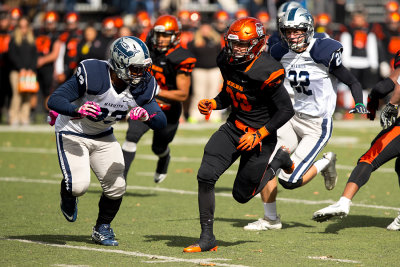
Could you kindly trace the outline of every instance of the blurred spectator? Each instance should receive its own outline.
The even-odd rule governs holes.
[[[43,102],[47,114],[47,102],[48,98],[52,91],[53,84],[54,78],[54,63],[58,56],[61,44],[59,40],[59,35],[57,31],[57,28],[59,17],[57,13],[53,11],[50,11],[45,13],[43,20],[43,25],[41,29],[36,33],[36,46],[38,55],[37,66],[37,81],[39,82],[41,95],[43,98]],[[32,108],[35,109],[37,104],[38,95],[35,95],[31,98],[35,99]]]
[[[3,122],[3,109],[8,110],[10,100],[12,94],[9,77],[10,70],[8,60],[8,53],[10,38],[9,25],[10,27],[10,18],[8,13],[2,13],[0,16],[0,86],[0,123]]]
[[[379,64],[378,57],[379,53],[378,46],[378,42],[375,34],[369,30],[369,25],[366,18],[366,14],[362,11],[357,11],[352,14],[348,32],[344,32],[341,34],[340,41],[343,46],[343,54],[342,58],[344,66],[350,69],[350,70],[361,84],[364,91],[364,99],[366,99],[367,92],[366,90],[372,87],[377,82],[378,76],[378,68]],[[353,107],[355,103],[352,99],[351,93],[347,86],[339,83],[338,90],[338,97],[337,108],[342,108],[347,109]],[[352,114],[345,113],[345,119],[352,119]]]
[[[396,12],[388,12],[386,15],[386,19],[384,23],[375,23],[372,28],[372,30],[380,41],[380,60],[379,58],[380,66],[379,65],[380,72],[380,77],[385,79],[389,75],[392,70],[393,62],[397,51],[400,50],[400,13]]]
[[[60,35],[59,40],[61,41],[61,45],[59,55],[56,62],[55,68],[56,78],[58,83],[63,83],[67,79],[71,77],[75,70],[77,66],[78,55],[77,48],[78,50],[78,45],[82,38],[82,31],[78,28],[79,18],[78,14],[74,12],[71,12],[66,14],[65,18],[66,28],[64,32]]]
[[[28,125],[30,122],[30,111],[31,107],[30,100],[32,96],[32,93],[20,92],[21,88],[19,88],[21,82],[20,79],[27,76],[36,75],[37,54],[36,50],[34,33],[27,18],[21,17],[13,33],[12,33],[9,45],[9,55],[11,72],[10,73],[10,81],[12,88],[13,94],[9,111],[9,121],[10,125]]]
[[[213,28],[208,22],[204,22],[196,32],[195,32],[193,41],[188,44],[188,48],[195,56],[197,60],[196,66],[193,70],[192,74],[193,82],[193,89],[190,106],[188,122],[195,123],[199,121],[203,121],[205,116],[198,111],[197,105],[200,100],[208,97],[218,95],[222,81],[222,77],[217,64],[216,59],[221,49],[220,34],[216,31]],[[212,114],[211,119],[215,121],[221,121],[221,111],[217,111]]]
[[[93,48],[94,50],[98,50],[99,55],[96,57],[92,56],[92,58],[101,59],[105,59],[110,58],[109,52],[109,48],[114,40],[115,40],[117,36],[118,30],[116,23],[117,22],[115,17],[109,17],[104,19],[102,24],[101,33],[96,39],[98,39],[93,42]],[[100,47],[96,46],[100,45]]]
[[[22,10],[19,8],[12,8],[10,11],[10,21],[9,30],[12,31],[14,30],[18,23],[18,22],[22,15]]]
[[[133,33],[131,29],[127,26],[123,26],[119,28],[118,31],[118,37],[129,36],[133,36]]]
[[[192,26],[191,16],[191,12],[186,10],[181,10],[180,12],[179,10],[177,17],[181,24],[181,39],[180,43],[182,47],[187,48],[187,44],[191,41],[193,40],[194,34],[194,29]]]
[[[78,62],[82,61],[83,60],[95,58],[94,59],[104,60],[106,55],[104,48],[106,45],[101,42],[104,41],[105,43],[105,40],[101,40],[101,38],[99,38],[98,33],[96,29],[93,25],[88,25],[85,29],[84,31],[83,38],[78,45]]]
[[[250,14],[249,13],[246,9],[240,9],[236,11],[234,16],[235,18],[235,20],[246,17],[249,17]]]
[[[134,36],[138,37],[140,39],[145,42],[148,35],[150,31],[152,26],[151,22],[151,18],[148,12],[146,11],[140,11],[136,13],[135,20],[135,25]]]
[[[229,13],[224,10],[219,10],[214,13],[213,20],[213,26],[215,30],[223,36],[227,30],[228,27],[230,23],[230,17]]]

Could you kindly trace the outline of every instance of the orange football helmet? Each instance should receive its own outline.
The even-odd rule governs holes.
[[[385,7],[386,11],[391,13],[392,12],[398,12],[399,8],[399,3],[396,1],[390,1],[386,3]]]
[[[49,23],[56,23],[59,19],[59,17],[57,13],[53,11],[47,11],[45,15],[43,19],[44,19],[44,22]]]
[[[260,11],[256,14],[256,18],[258,19],[264,24],[268,23],[270,20],[270,14],[269,16],[268,12],[264,11]]]
[[[266,39],[265,30],[263,25],[260,20],[252,17],[248,17],[240,19],[233,22],[230,26],[224,37],[225,43],[224,49],[226,54],[228,58],[228,62],[234,64],[239,64],[247,62],[252,60],[258,56],[264,49],[266,43]]]
[[[77,23],[79,19],[79,17],[77,13],[75,12],[70,12],[66,14],[65,19],[65,20],[67,24],[72,23]]]
[[[219,21],[229,21],[230,17],[229,13],[224,10],[220,10],[216,12],[215,12],[214,16],[214,20]]]
[[[171,15],[161,15],[155,22],[151,34],[151,41],[154,48],[162,52],[166,52],[169,49],[179,44],[180,40],[181,28],[181,24],[175,16]],[[160,37],[170,36],[170,39],[168,43],[165,43]]]
[[[238,9],[240,10],[236,11],[235,15],[235,19],[241,19],[239,18],[249,17],[249,12],[245,9]]]
[[[329,23],[331,23],[331,18],[329,14],[325,13],[322,13],[317,16],[316,21],[319,26],[328,26]]]
[[[13,8],[12,10],[11,8],[10,15],[11,19],[15,20],[19,20],[17,19],[21,18],[22,14],[22,12],[20,8]]]

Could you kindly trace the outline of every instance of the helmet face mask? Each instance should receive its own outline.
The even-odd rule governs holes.
[[[282,38],[288,45],[289,49],[297,53],[303,52],[308,46],[313,36],[314,32],[314,22],[312,17],[306,9],[302,8],[294,8],[287,11],[284,16],[280,19],[279,24],[279,30]]]
[[[136,85],[143,81],[146,77],[146,73],[149,72],[152,64],[152,62],[147,46],[139,39],[130,35],[129,37],[121,37],[114,41],[110,47],[110,54],[111,56],[109,61],[111,67],[116,73],[118,78],[122,80],[129,85]]]
[[[232,23],[224,37],[225,41],[225,52],[228,58],[228,62],[232,64],[239,64],[248,62],[254,59],[262,52],[265,45],[265,33],[264,28],[262,24],[259,20],[249,17],[251,18],[243,18],[236,21]]]

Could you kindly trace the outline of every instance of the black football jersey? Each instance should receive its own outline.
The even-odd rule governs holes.
[[[264,126],[270,131],[274,131],[286,122],[281,122],[277,121],[269,123],[276,113],[281,111],[291,113],[293,109],[289,96],[282,85],[285,76],[285,72],[283,66],[266,52],[262,52],[259,57],[247,64],[241,64],[233,65],[228,63],[224,50],[217,56],[217,63],[221,71],[224,80],[224,84],[221,93],[215,98],[218,107],[223,108],[231,105],[232,111],[227,120],[232,122],[238,120],[249,126],[258,129]],[[287,105],[287,107],[282,107],[282,105]]]

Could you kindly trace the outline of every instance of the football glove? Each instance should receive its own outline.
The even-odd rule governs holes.
[[[201,99],[198,104],[198,108],[201,114],[206,115],[204,116],[209,116],[214,108],[215,110],[217,105],[215,100],[213,99]]]
[[[101,110],[100,106],[95,102],[91,101],[87,101],[87,102],[78,108],[77,108],[76,112],[79,113],[81,118],[88,116],[95,118],[100,114]]]
[[[267,129],[263,127],[254,132],[247,132],[243,135],[241,137],[239,141],[239,145],[237,147],[238,150],[247,151],[249,151],[261,143],[262,139],[266,137],[269,133]]]
[[[130,112],[129,111],[129,116],[131,120],[147,121],[151,118],[150,117],[147,111],[143,108],[139,106],[132,108]]]
[[[352,109],[348,112],[351,113],[368,114],[369,112],[363,103],[358,103],[354,106],[356,107]]]
[[[51,127],[52,126],[54,125],[57,118],[59,114],[59,113],[56,112],[52,110],[50,110],[47,118],[47,121]]]
[[[374,120],[376,116],[376,111],[378,110],[379,104],[379,99],[377,98],[375,98],[370,95],[368,96],[367,109],[370,112],[367,114],[367,118],[371,119],[369,120]]]
[[[394,105],[390,103],[388,103],[384,108],[381,113],[380,118],[380,123],[384,130],[385,129],[386,129],[393,125],[393,124],[396,120],[398,115],[398,105]]]

